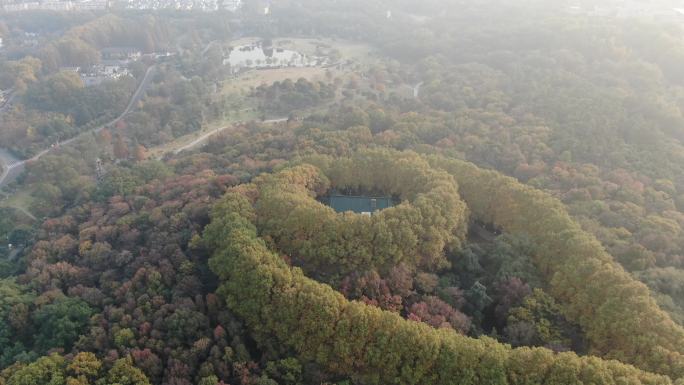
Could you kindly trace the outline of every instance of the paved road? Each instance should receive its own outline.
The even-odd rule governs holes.
[[[18,206],[13,206],[11,207],[19,211],[29,218],[34,221],[38,221],[38,218],[37,218],[32,214],[28,211],[22,207]]]
[[[2,162],[2,174],[0,174],[0,186],[2,186],[2,183],[7,180],[7,181],[16,179],[23,171],[24,161],[15,156],[9,151],[5,149],[0,149],[0,162]]]
[[[173,153],[178,154],[184,151],[195,147],[204,142],[209,138],[214,135],[216,135],[225,130],[234,126],[225,126],[216,130],[210,131],[187,144],[174,150]],[[271,119],[263,121],[262,123],[269,124],[273,124],[277,123],[286,122],[289,118],[277,118],[275,119]]]
[[[12,262],[17,259],[17,258],[24,249],[24,246],[18,246],[10,252],[7,258],[10,262]]]
[[[416,84],[413,88],[413,97],[417,99],[419,96],[420,89],[423,85],[425,83],[421,81],[420,83]]]
[[[202,57],[204,57],[211,47],[214,44],[219,42],[219,40],[213,40],[208,43],[202,51],[201,54]]]
[[[71,138],[58,143],[40,152],[30,159],[20,160],[12,155],[6,150],[0,148],[0,160],[3,164],[3,172],[0,176],[0,189],[15,180],[23,171],[26,163],[36,161],[54,149],[67,145],[92,132],[97,133],[107,127],[115,124],[127,115],[131,110],[140,100],[143,96],[146,89],[150,83],[155,67],[154,65],[148,68],[143,78],[138,87],[132,96],[125,110],[117,117],[112,121],[80,134]]]

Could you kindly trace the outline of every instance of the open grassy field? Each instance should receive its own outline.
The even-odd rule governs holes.
[[[20,189],[14,193],[10,195],[4,195],[0,197],[0,207],[12,208],[16,210],[24,216],[27,223],[32,221],[36,219],[30,212],[30,207],[33,199],[29,191],[25,189]]]
[[[304,78],[310,81],[324,81],[338,77],[344,77],[348,71],[334,68],[307,67],[299,68],[286,68],[255,70],[245,72],[234,78],[226,79],[222,85],[222,94],[240,94],[244,95],[252,88],[265,84],[269,85],[274,82],[289,79],[296,80],[300,78]],[[293,50],[309,55],[318,56],[337,56],[341,61],[354,63],[362,66],[373,63],[375,56],[370,46],[343,40],[295,38],[279,38],[272,41],[275,47]],[[258,38],[249,37],[231,41],[229,45],[233,47],[256,43]]]
[[[277,81],[282,81],[288,79],[296,80],[300,78],[304,78],[311,81],[324,80],[326,76],[326,69],[313,67],[307,67],[297,68],[294,67],[290,68],[254,70],[244,73],[238,77],[224,82],[222,92],[226,94],[247,92],[252,88],[265,84],[269,85]]]

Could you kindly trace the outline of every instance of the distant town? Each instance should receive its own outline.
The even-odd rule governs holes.
[[[680,1],[674,1],[670,2],[664,1],[656,3],[641,0],[643,1],[621,1],[605,2],[598,4],[595,2],[570,2],[566,8],[567,13],[578,15],[587,16],[622,18],[647,17],[658,19],[684,20],[684,2]]]
[[[166,9],[185,10],[198,10],[207,12],[223,10],[234,12],[241,8],[244,0],[0,0],[0,12],[13,12],[43,10],[52,11],[91,11],[113,9],[160,10]],[[588,16],[624,18],[639,17],[651,17],[661,19],[684,18],[684,1],[665,1],[657,3],[633,0],[607,1],[598,5],[594,2],[582,0],[566,1],[565,6],[561,8],[565,13]],[[387,18],[391,18],[392,10],[387,10]],[[264,11],[267,15],[271,8],[267,6]]]
[[[208,12],[222,10],[227,10],[233,12],[237,11],[242,5],[242,0],[50,0],[38,1],[32,0],[28,1],[18,0],[4,0],[0,2],[0,12],[43,11],[89,11],[106,10],[111,8],[126,9],[149,10],[175,9],[178,10],[198,10]]]

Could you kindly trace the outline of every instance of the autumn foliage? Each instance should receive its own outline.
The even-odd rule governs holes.
[[[467,211],[458,194],[458,186],[450,175],[430,168],[426,162],[414,157],[395,158],[386,152],[369,152],[347,159],[340,159],[325,166],[325,172],[311,165],[303,165],[284,170],[272,176],[266,175],[256,178],[252,184],[235,188],[235,191],[250,197],[256,211],[256,224],[262,236],[288,255],[308,273],[322,277],[343,276],[352,272],[375,268],[387,272],[392,267],[402,263],[412,267],[433,270],[447,265],[445,250],[457,250],[465,239]],[[326,193],[332,185],[339,189],[346,188],[369,191],[377,191],[396,196],[401,203],[369,217],[347,213],[340,214],[314,199]]]
[[[604,361],[594,357],[579,357],[573,353],[556,354],[543,348],[524,348],[512,349],[489,338],[471,339],[444,328],[436,330],[427,325],[406,320],[397,315],[359,302],[349,301],[328,286],[306,277],[301,269],[291,267],[259,237],[260,213],[253,200],[260,195],[253,185],[229,192],[212,210],[212,223],[204,231],[204,243],[215,251],[210,263],[211,269],[223,280],[218,293],[225,298],[229,307],[243,318],[260,344],[271,344],[274,338],[284,347],[295,350],[302,360],[316,362],[334,373],[350,376],[364,383],[398,383],[521,384],[545,382],[550,383],[625,383],[668,384],[669,378],[644,372],[616,361]],[[520,219],[505,207],[515,207],[517,201],[536,197],[539,211],[552,209],[556,202],[528,188],[520,187],[513,181],[456,161],[442,164],[448,170],[469,187],[480,184],[482,190],[500,195],[485,199],[464,195],[467,202],[472,198],[474,215],[491,218],[492,222],[503,226]],[[300,176],[316,174],[315,168],[298,168],[300,173],[278,174],[275,179],[283,177],[302,182],[317,180]],[[545,223],[536,211],[534,221],[561,232],[574,229],[573,221]],[[395,153],[371,153],[361,154],[360,158],[378,156],[385,159],[416,159],[415,155]],[[594,268],[600,273],[600,264],[588,260],[586,270]],[[570,273],[560,269],[551,281],[559,279]],[[654,351],[662,351],[673,345],[653,345]],[[660,371],[667,374],[677,373],[677,366]],[[649,363],[634,360],[635,364],[650,369]],[[528,218],[528,231],[533,233],[536,228]],[[556,266],[543,264],[544,271],[548,272]],[[590,334],[591,343],[597,344],[596,335]],[[443,159],[433,158],[433,168]],[[620,269],[615,268],[614,275],[621,278]],[[388,180],[402,172],[387,174]],[[635,341],[625,340],[626,349]],[[632,285],[638,288],[644,287],[632,281]],[[553,217],[553,212],[545,212],[546,216]],[[589,237],[578,230],[576,234]],[[595,244],[590,241],[579,245]],[[611,264],[609,257],[604,263]],[[562,208],[557,214],[563,216]]]

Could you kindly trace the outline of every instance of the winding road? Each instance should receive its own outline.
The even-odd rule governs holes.
[[[202,135],[196,139],[189,143],[172,151],[174,154],[178,154],[184,151],[195,147],[201,144],[206,141],[210,137],[218,134],[229,128],[235,127],[231,125],[232,126],[226,126],[213,130]],[[287,118],[276,118],[262,121],[261,123],[270,124],[285,122],[289,119]]]
[[[147,70],[141,82],[129,101],[124,111],[117,117],[113,120],[107,123],[88,131],[83,132],[71,138],[58,143],[40,152],[31,158],[24,160],[20,160],[5,149],[0,149],[0,160],[3,166],[3,171],[0,177],[0,190],[16,179],[23,171],[26,163],[35,161],[57,148],[67,145],[90,133],[98,133],[106,127],[112,126],[125,117],[131,110],[141,99],[151,80],[151,76],[155,69],[155,65],[151,65]]]

